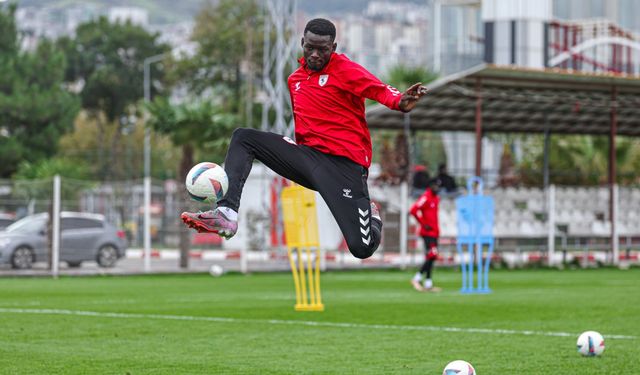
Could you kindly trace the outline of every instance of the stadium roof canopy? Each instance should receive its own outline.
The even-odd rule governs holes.
[[[545,133],[545,155],[548,155],[548,138],[551,133],[609,135],[609,164],[608,169],[610,217],[615,217],[614,188],[616,169],[616,135],[640,136],[640,76],[632,77],[614,74],[590,73],[553,69],[532,69],[498,66],[483,64],[468,70],[437,80],[426,86],[431,90],[418,104],[410,114],[405,114],[377,105],[367,108],[367,118],[370,129],[395,129],[407,131],[421,130],[444,131],[473,131],[476,136],[475,157],[476,161],[475,174],[481,176],[482,145],[481,138],[486,132],[523,133]],[[548,183],[548,167],[545,156],[545,188]],[[616,239],[615,220],[611,226],[611,238]],[[611,240],[613,254],[617,253],[617,241]]]
[[[617,135],[640,136],[640,79],[610,74],[575,72],[557,69],[533,69],[506,67],[483,64],[468,70],[439,79],[426,86],[431,90],[410,114],[410,130],[503,132],[540,133],[589,134],[610,135],[613,127]],[[367,109],[367,119],[370,129],[403,129],[405,125],[404,113],[390,110],[380,104]]]
[[[421,130],[444,131],[471,131],[476,133],[476,175],[481,175],[482,137],[487,132],[519,133],[574,134],[609,135],[610,141],[610,158],[609,178],[611,183],[615,174],[615,135],[640,136],[640,78],[636,76],[626,76],[614,74],[590,73],[553,69],[532,69],[517,67],[505,67],[483,64],[465,71],[436,80],[427,86],[431,90],[409,114],[393,111],[379,104],[368,108],[367,119],[370,129],[395,129],[408,131]]]

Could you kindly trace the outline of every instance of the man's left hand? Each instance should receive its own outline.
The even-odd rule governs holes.
[[[412,110],[416,105],[419,99],[427,93],[427,88],[420,82],[413,85],[406,90],[402,95],[399,105],[400,110],[404,112],[408,112]]]

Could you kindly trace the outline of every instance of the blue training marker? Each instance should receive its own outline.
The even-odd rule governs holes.
[[[494,202],[492,197],[482,195],[483,183],[480,177],[474,176],[467,183],[467,195],[456,198],[457,224],[458,234],[456,243],[462,272],[462,293],[491,293],[488,283],[488,276],[490,263],[494,247],[493,225],[494,221]],[[487,248],[486,256],[483,256],[483,249]],[[474,278],[474,265],[477,270]]]

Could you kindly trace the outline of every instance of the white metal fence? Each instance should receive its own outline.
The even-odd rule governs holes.
[[[615,221],[610,217],[607,188],[553,187],[547,191],[533,188],[486,189],[485,193],[493,196],[496,202],[495,225],[496,253],[515,264],[526,263],[538,256],[552,263],[589,259],[594,262],[611,263],[626,259],[630,252],[636,257],[640,246],[640,188],[616,188]],[[54,180],[0,181],[0,217],[18,219],[41,212],[77,212],[99,214],[125,234],[128,245],[126,256],[113,269],[103,269],[87,261],[79,271],[121,272],[178,271],[180,232],[186,231],[179,218],[181,210],[210,209],[187,199],[182,183],[174,181],[151,181],[147,186],[149,193],[149,220],[145,221],[145,185],[143,180],[104,183],[60,178],[57,184]],[[226,268],[243,271],[288,269],[281,230],[276,229],[279,210],[274,188],[275,174],[256,164],[245,186],[240,213],[241,226],[237,236],[227,242],[214,235],[189,232],[189,270],[205,270],[213,263],[224,264]],[[371,260],[360,261],[350,255],[334,220],[328,209],[319,197],[318,208],[321,245],[329,267],[336,268],[374,266],[404,267],[419,263],[422,256],[422,243],[416,232],[415,222],[406,215],[412,200],[408,191],[396,186],[377,186],[371,183],[370,190],[373,199],[380,203],[384,220],[383,245]],[[455,247],[456,225],[455,200],[443,196],[440,212],[442,264],[456,264]],[[60,224],[52,220],[51,234],[46,240],[48,249],[56,249],[64,232],[59,230]],[[60,267],[66,271],[69,265],[54,252],[52,256],[54,274]],[[0,270],[9,270],[9,259],[4,255]],[[612,245],[610,241],[613,222],[618,240]],[[36,264],[35,269],[47,270],[47,264]],[[146,232],[150,241],[145,247]],[[59,201],[53,198],[59,191]]]

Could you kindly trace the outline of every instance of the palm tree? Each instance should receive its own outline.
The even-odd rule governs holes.
[[[609,153],[608,137],[598,136],[575,136],[560,135],[552,137],[549,153],[550,178],[552,183],[570,185],[596,185],[608,183]],[[637,168],[640,164],[640,158],[639,141],[623,137],[618,137],[616,141],[616,162],[618,167],[616,181],[625,184],[638,182]],[[541,137],[532,137],[525,141],[524,158],[519,165],[520,175],[525,184],[536,185],[540,183],[544,157]]]
[[[148,106],[151,116],[149,124],[157,132],[169,136],[173,143],[182,148],[182,155],[178,175],[180,181],[184,181],[188,172],[194,165],[194,156],[197,149],[207,155],[207,159],[221,164],[230,140],[231,134],[235,127],[236,116],[223,112],[221,107],[217,105],[211,100],[205,99],[192,101],[181,104],[173,105],[165,98],[158,98]],[[188,255],[190,244],[188,232],[185,227],[181,227],[180,240],[180,265],[183,269],[188,267]],[[183,202],[187,202],[188,198],[185,192]],[[186,211],[188,207],[181,207],[181,211]]]

